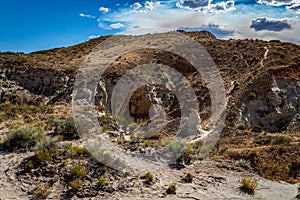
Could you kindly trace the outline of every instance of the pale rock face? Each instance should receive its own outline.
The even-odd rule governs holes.
[[[273,85],[269,92],[267,93],[265,97],[258,100],[252,100],[244,105],[242,109],[241,115],[241,119],[244,124],[249,127],[257,125],[261,126],[265,130],[271,132],[277,132],[287,130],[299,130],[300,123],[298,119],[300,114],[300,81],[296,79],[288,78],[279,78],[274,80]]]
[[[62,75],[57,72],[38,69],[8,69],[2,68],[4,69],[0,69],[0,79],[4,81],[10,80],[15,82],[20,86],[29,91],[37,95],[41,95],[50,96],[54,95],[55,92],[60,90],[66,87],[69,87],[75,81],[73,80],[71,81],[67,75],[65,78],[61,78]]]
[[[287,131],[290,132],[300,132],[300,113],[296,114],[289,124],[287,128]]]

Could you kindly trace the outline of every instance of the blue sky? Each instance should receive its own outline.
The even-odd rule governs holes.
[[[235,38],[256,38],[268,40],[273,39],[279,39],[285,41],[300,43],[300,25],[299,21],[300,13],[300,0],[171,0],[149,1],[128,0],[124,1],[116,0],[109,0],[105,1],[97,0],[29,0],[25,1],[15,0],[1,0],[0,15],[0,23],[1,27],[0,36],[0,51],[10,51],[29,52],[37,50],[71,45],[86,41],[91,38],[109,34],[141,34],[171,31],[179,29],[190,30],[207,30],[212,32],[218,37],[222,39]]]

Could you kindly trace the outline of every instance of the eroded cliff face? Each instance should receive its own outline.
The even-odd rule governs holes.
[[[102,37],[84,43],[68,47],[34,52],[29,54],[6,52],[0,54],[0,67],[1,93],[0,102],[4,102],[11,96],[16,96],[17,102],[25,95],[28,100],[27,103],[34,101],[36,95],[44,99],[39,103],[44,103],[48,101],[53,102],[61,100],[70,102],[71,98],[71,92],[77,69],[84,59],[92,50],[92,49],[108,37]]]
[[[18,69],[0,68],[0,76],[3,81],[7,80],[8,81],[12,81],[16,82],[16,84],[32,93],[37,95],[52,96],[58,91],[64,88],[68,87],[74,83],[74,78],[70,78],[68,75],[60,73],[56,71],[43,69]]]
[[[274,78],[273,81],[272,86],[269,90],[264,96],[257,97],[255,93],[251,94],[254,99],[244,103],[240,114],[241,122],[248,127],[260,126],[265,130],[269,132],[295,131],[299,131],[300,123],[299,125],[300,103],[300,83],[299,79],[291,78]]]

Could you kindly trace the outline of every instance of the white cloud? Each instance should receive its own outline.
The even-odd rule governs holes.
[[[280,39],[278,40],[300,43],[299,35],[300,29],[300,25],[294,13],[280,8],[280,12],[274,12],[274,9],[279,9],[269,6],[262,6],[256,3],[250,6],[245,4],[233,4],[233,1],[224,1],[206,6],[206,9],[212,8],[210,12],[196,12],[192,9],[173,8],[178,0],[172,0],[168,1],[163,1],[154,9],[150,12],[145,10],[145,5],[137,10],[134,10],[132,6],[125,7],[117,12],[112,12],[99,19],[99,28],[114,29],[109,25],[118,22],[122,22],[122,26],[118,33],[123,34],[137,35],[141,34],[174,31],[181,27],[184,27],[188,29],[195,29],[200,28],[204,30],[213,30],[221,35],[226,39],[232,38],[237,39],[249,38],[270,40],[273,39]],[[292,29],[285,29],[279,32],[263,30],[257,32],[254,28],[250,28],[252,20],[265,16],[276,19],[293,18],[294,22]],[[230,10],[232,12],[226,12]]]
[[[91,18],[97,18],[94,16],[81,13],[79,15],[80,17]]]
[[[289,11],[290,10],[300,13],[300,3],[296,3],[298,4],[294,4],[286,7]]]
[[[214,0],[201,0],[203,1],[195,0],[180,0],[180,1],[176,3],[176,6],[180,8],[184,8],[193,10],[197,10],[201,8],[209,6],[212,2]]]
[[[98,35],[92,35],[88,37],[90,38],[88,39],[94,39],[102,36]]]
[[[264,4],[271,6],[282,6],[295,4],[299,1],[297,0],[258,0],[257,3]]]
[[[270,18],[278,19],[282,19],[286,18],[287,13],[281,12],[274,12],[274,9],[271,7],[268,8],[264,7],[260,8],[259,6],[254,6],[256,7],[249,8],[244,12],[234,12],[229,15],[223,15],[214,16],[212,20],[213,20],[215,24],[221,24],[235,30],[234,35],[224,38],[225,39],[233,38],[234,39],[242,39],[249,38],[267,40],[278,40],[291,42],[300,44],[299,31],[300,33],[300,26],[299,22],[296,18],[292,18],[292,22],[293,28],[291,29],[285,29],[281,31],[277,32],[265,30],[258,31],[258,32],[254,29],[250,27],[253,19],[256,19],[261,16],[262,13]],[[242,5],[237,6],[237,10],[243,10],[248,6]],[[263,10],[257,10],[261,8]]]
[[[203,31],[205,30],[210,32],[214,34],[216,37],[223,38],[227,37],[232,36],[235,31],[232,29],[228,29],[228,27],[217,24],[210,23],[206,25],[200,25],[202,26],[192,28],[190,27],[183,27],[179,28],[180,30],[191,31]]]
[[[110,24],[109,28],[114,29],[119,29],[125,27],[122,23],[112,23],[114,24]]]
[[[133,13],[142,13],[146,14],[145,13],[153,11],[153,10],[158,8],[160,6],[160,2],[158,1],[155,2],[151,1],[146,1],[143,6],[138,2],[137,2],[130,6],[133,8],[132,14]],[[144,9],[141,9],[142,8]]]
[[[142,8],[142,5],[138,2],[137,2],[133,4],[132,7],[134,10],[138,10],[138,9]]]
[[[167,4],[159,4],[161,5],[151,12],[147,12],[143,13],[139,12],[133,13],[132,10],[125,10],[119,13],[112,13],[104,18],[99,19],[99,23],[100,27],[103,27],[103,21],[121,21],[126,23],[126,28],[119,33],[126,34],[131,34],[136,35],[150,33],[156,33],[161,32],[172,31],[176,30],[180,27],[186,26],[191,27],[199,27],[199,25],[208,23],[207,18],[201,13],[191,12],[187,10],[183,10],[180,12],[178,12],[178,9],[169,9]]]
[[[159,7],[160,3],[159,1],[154,2],[150,1],[146,1],[144,5],[144,6],[147,11],[151,11],[156,8]]]
[[[108,13],[109,12],[109,8],[104,7],[100,7],[99,10],[100,11],[104,13]]]
[[[220,2],[216,4],[210,4],[210,5],[207,10],[208,12],[213,13],[223,12],[227,12],[235,10],[235,5],[233,0],[229,0],[231,1],[224,2]]]
[[[235,10],[235,7],[234,0],[230,0],[225,2],[220,2],[213,4],[212,2],[214,1],[210,0],[201,0],[203,1],[195,0],[180,0],[180,1],[176,3],[176,5],[178,8],[182,8],[195,11],[210,13],[216,13],[214,14],[221,13],[222,13]]]

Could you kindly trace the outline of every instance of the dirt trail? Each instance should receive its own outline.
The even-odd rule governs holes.
[[[270,50],[269,49],[268,47],[264,47],[265,51],[266,50],[264,54],[264,58],[260,61],[261,68],[264,68],[264,62],[267,58]]]

